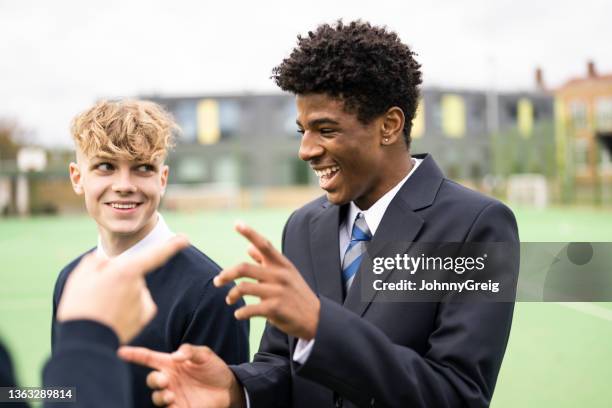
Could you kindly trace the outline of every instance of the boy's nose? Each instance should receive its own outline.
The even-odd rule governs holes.
[[[129,172],[125,173],[120,173],[113,183],[112,188],[113,191],[120,194],[127,194],[136,192],[137,188],[132,181]]]
[[[309,161],[314,159],[320,156],[324,153],[324,149],[316,142],[316,138],[307,131],[302,136],[298,156],[304,161]]]

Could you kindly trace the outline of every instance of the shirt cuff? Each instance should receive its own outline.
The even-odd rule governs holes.
[[[293,361],[297,362],[303,365],[307,360],[311,353],[315,342],[314,338],[308,341],[302,339],[298,339],[293,355]]]
[[[75,343],[82,344],[93,344],[115,350],[119,348],[119,340],[115,332],[108,326],[92,320],[69,320],[58,324],[57,337],[56,342],[58,350]]]

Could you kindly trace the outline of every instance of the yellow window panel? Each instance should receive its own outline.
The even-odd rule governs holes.
[[[526,138],[531,136],[533,130],[534,114],[534,110],[532,102],[526,98],[521,98],[517,104],[517,123],[520,135]]]
[[[425,108],[424,103],[422,99],[420,99],[416,111],[415,116],[412,123],[411,137],[415,139],[421,138],[423,136],[425,129]]]
[[[443,95],[441,100],[442,122],[442,130],[448,137],[459,138],[464,136],[466,128],[466,112],[465,103],[462,97],[458,95],[451,94],[447,95]]]
[[[563,169],[565,169],[567,164],[566,159],[567,152],[566,133],[567,128],[566,124],[568,120],[568,114],[565,106],[565,102],[559,97],[555,97],[554,104],[555,126],[555,138],[557,149],[556,148],[557,164]]]
[[[212,99],[203,99],[198,102],[197,107],[197,134],[199,143],[204,144],[213,144],[218,142],[221,135],[219,113],[219,105],[217,101]]]

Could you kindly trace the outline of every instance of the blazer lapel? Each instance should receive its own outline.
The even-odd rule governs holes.
[[[420,165],[402,187],[389,205],[374,236],[368,247],[367,255],[364,259],[354,279],[343,306],[362,316],[378,293],[371,287],[363,287],[361,276],[368,273],[372,274],[372,259],[378,256],[393,256],[404,253],[409,249],[411,243],[417,239],[418,234],[426,221],[416,212],[432,205],[444,178],[443,174],[429,154],[413,156],[423,160]],[[386,281],[394,271],[388,271],[379,275],[379,279]]]
[[[367,255],[363,261],[347,295],[344,306],[361,316],[378,293],[372,287],[362,287],[362,274],[372,274],[372,259],[378,256],[392,256],[406,252],[411,244],[416,238],[424,223],[423,219],[415,213],[401,200],[394,199],[387,209],[379,227],[368,247]],[[379,279],[386,281],[394,271],[390,271],[379,275]]]
[[[341,209],[339,206],[326,203],[326,208],[316,217],[312,219],[310,239],[312,261],[314,268],[313,273],[315,277],[318,293],[338,303],[342,302],[343,294],[341,272],[341,264],[339,252],[339,228]]]

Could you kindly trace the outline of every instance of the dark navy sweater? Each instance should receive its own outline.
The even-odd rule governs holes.
[[[249,358],[249,328],[248,321],[237,321],[233,314],[236,309],[244,305],[242,301],[229,307],[224,300],[231,286],[216,288],[211,281],[220,272],[220,267],[195,247],[190,246],[177,254],[161,267],[147,275],[146,282],[158,309],[155,317],[130,344],[164,352],[173,352],[183,343],[208,346],[228,364],[236,364],[247,362]],[[151,398],[151,391],[146,385],[146,376],[152,370],[132,364],[130,368],[132,380],[132,390],[134,407],[154,407]],[[56,283],[53,300],[52,350],[55,356],[56,350],[57,323],[55,316],[64,286],[69,275],[79,262],[83,254],[68,265],[61,271]]]

